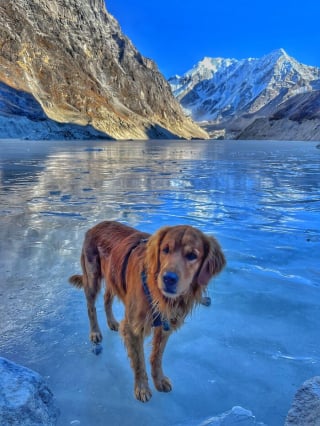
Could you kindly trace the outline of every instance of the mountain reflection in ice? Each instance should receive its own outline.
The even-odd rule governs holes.
[[[0,141],[0,354],[36,370],[46,377],[61,409],[60,424],[101,425],[195,425],[236,405],[251,409],[258,420],[270,426],[282,425],[297,387],[305,380],[319,373],[320,286],[319,269],[320,239],[320,151],[314,142],[169,141],[127,142],[55,142],[11,141]],[[171,337],[164,358],[164,369],[173,381],[174,388],[171,394],[154,393],[150,403],[143,405],[134,400],[132,392],[132,375],[123,344],[118,335],[104,328],[103,353],[97,357],[91,353],[88,338],[88,324],[84,295],[68,285],[67,278],[79,270],[79,256],[84,234],[89,227],[104,219],[119,220],[149,233],[166,224],[189,223],[218,238],[227,256],[228,266],[208,289],[213,301],[211,308],[200,307],[181,330]],[[97,307],[101,325],[105,322],[101,298]],[[119,303],[117,313],[120,318],[123,311]]]

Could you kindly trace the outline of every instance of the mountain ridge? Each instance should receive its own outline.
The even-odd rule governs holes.
[[[182,76],[174,76],[168,80],[175,96],[180,102],[186,113],[198,122],[210,132],[225,129],[227,134],[232,137],[243,130],[246,126],[251,124],[256,118],[267,117],[273,114],[282,103],[297,95],[315,90],[320,87],[320,68],[301,64],[289,55],[282,48],[273,51],[261,58],[249,58],[240,60],[224,58],[204,58]]]

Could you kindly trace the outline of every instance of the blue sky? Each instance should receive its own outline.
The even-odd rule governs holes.
[[[196,0],[192,1],[174,0],[106,0],[106,6],[108,11],[115,16],[124,32],[143,55],[155,60],[161,72],[167,77],[176,74],[183,74],[205,56],[216,57],[232,57],[238,59],[250,57],[260,57],[278,48],[284,48],[288,54],[304,64],[320,66],[320,2],[316,0],[293,1],[283,0],[270,0],[266,3],[255,0]]]

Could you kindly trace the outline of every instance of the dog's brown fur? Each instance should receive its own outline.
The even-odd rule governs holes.
[[[112,312],[112,302],[115,295],[121,299],[125,306],[125,317],[120,324],[120,331],[124,340],[135,378],[135,397],[144,403],[152,397],[146,372],[143,345],[144,337],[154,330],[151,358],[151,371],[155,387],[160,391],[169,392],[172,388],[169,378],[165,376],[162,370],[162,356],[171,331],[179,328],[196,303],[201,303],[206,287],[211,277],[219,273],[226,263],[223,252],[215,239],[190,226],[184,225],[161,228],[153,236],[116,222],[106,221],[95,226],[86,233],[81,256],[83,275],[73,275],[68,281],[79,288],[83,288],[86,296],[90,326],[90,340],[97,344],[103,339],[97,320],[95,301],[101,286],[101,280],[105,278],[106,286],[104,303],[108,326],[112,330],[118,330],[119,325]],[[170,325],[169,331],[160,326],[153,327],[153,313],[159,313]],[[148,298],[143,287],[141,276],[144,271],[152,302]],[[174,276],[174,286],[170,287],[169,280]]]

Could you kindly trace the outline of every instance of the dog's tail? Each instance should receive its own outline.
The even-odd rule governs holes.
[[[80,289],[83,288],[83,276],[81,275],[72,275],[69,279],[69,283],[76,287]]]

